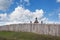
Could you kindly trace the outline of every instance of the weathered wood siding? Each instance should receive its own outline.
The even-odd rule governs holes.
[[[41,34],[53,35],[60,36],[60,24],[34,24],[28,23],[30,24],[24,23],[26,24],[14,24],[2,26],[0,26],[0,31],[11,31],[22,32],[20,31],[25,32],[32,32],[36,33]]]

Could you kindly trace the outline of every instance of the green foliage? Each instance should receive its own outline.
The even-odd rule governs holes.
[[[4,32],[0,32],[0,40],[60,40],[60,37],[47,35],[42,35],[33,33],[27,32],[10,32],[2,31]]]

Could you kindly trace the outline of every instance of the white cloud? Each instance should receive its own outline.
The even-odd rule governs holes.
[[[60,24],[60,22],[48,21],[46,21],[45,24]]]
[[[7,16],[6,12],[5,14],[0,14],[0,23],[2,21],[6,21],[7,17]]]
[[[17,6],[19,7],[15,8],[15,12],[14,10],[10,15],[10,20],[13,21],[19,21],[24,22],[35,21],[33,20],[37,17],[39,20],[42,16],[43,18],[43,15],[44,11],[42,9],[38,10],[38,8],[35,12],[31,12],[30,10],[22,8],[23,7]]]
[[[60,2],[60,0],[57,0],[57,2]]]
[[[8,9],[13,2],[13,0],[0,0],[0,10],[5,11]]]
[[[24,0],[27,4],[27,5],[31,4],[28,2],[31,0]]]
[[[30,5],[30,0],[20,0],[20,3],[17,3],[18,5],[21,4],[19,5],[24,7],[24,4],[26,6]]]
[[[59,23],[57,22],[48,21],[49,19],[45,17],[43,17],[44,15],[44,11],[41,9],[36,9],[35,12],[32,12],[28,9],[26,9],[22,7],[24,5],[23,4],[27,5],[31,3],[28,2],[31,0],[20,0],[20,2],[22,6],[20,6],[19,6],[16,8],[15,9],[11,14],[7,16],[7,14],[6,13],[2,14],[0,14],[0,21],[4,21],[2,22],[0,22],[0,24],[8,24],[21,23],[26,23],[32,21],[34,22],[35,18],[37,17],[40,23],[41,20],[42,21],[45,23],[51,24],[55,23]],[[3,10],[4,11],[8,9],[13,2],[13,0],[0,0],[0,10]],[[6,22],[3,22],[8,20],[10,22],[8,22],[4,23]],[[53,14],[48,14],[51,16],[53,16]],[[57,0],[57,2],[60,2],[60,0]],[[60,19],[60,14],[58,15],[59,17]],[[56,11],[53,12],[57,13]],[[60,11],[58,11],[59,14]],[[10,16],[9,17],[9,18],[6,17]],[[25,4],[25,3],[26,3],[27,4]]]
[[[30,10],[26,9],[22,8],[24,7],[17,6],[19,7],[15,8],[15,10],[9,15],[7,16],[7,13],[3,14],[0,14],[0,21],[1,21],[2,19],[3,22],[1,22],[0,23],[0,25],[12,24],[19,23],[30,23],[30,21],[34,22],[35,18],[37,17],[40,23],[41,20],[44,21],[46,21],[46,18],[42,18],[43,16],[44,11],[42,9],[38,10],[38,9],[34,11],[36,12],[31,12]],[[4,22],[6,20],[8,20],[9,18],[9,22],[7,21],[8,22]],[[7,19],[8,16],[10,17]],[[41,17],[42,19],[40,19]]]
[[[0,22],[0,25],[7,25],[12,24],[25,23],[29,23],[30,21],[34,22],[36,17],[37,17],[39,22],[43,21],[43,23],[48,24],[59,24],[59,22],[57,22],[49,21],[49,19],[45,17],[44,16],[44,11],[41,9],[36,9],[35,12],[32,12],[28,9],[26,9],[20,6],[19,6],[16,8],[15,9],[10,15],[6,16],[8,15],[6,13],[4,14],[0,14],[0,20],[2,20],[3,22]],[[4,22],[6,20],[8,20],[9,19],[9,23],[8,21],[6,22]],[[8,16],[10,17],[7,19]],[[60,18],[60,13],[59,16]]]

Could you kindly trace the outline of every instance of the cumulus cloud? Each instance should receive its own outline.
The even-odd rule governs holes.
[[[13,2],[13,0],[0,0],[0,10],[5,11],[8,9]]]
[[[34,21],[34,20],[36,17],[40,19],[42,16],[43,18],[43,15],[44,11],[42,9],[38,10],[38,9],[34,12],[29,11],[31,10],[25,9],[22,7],[18,6],[18,7],[14,9],[16,10],[12,12],[9,16],[10,16],[10,20],[13,21],[18,21],[25,22]]]
[[[3,24],[14,24],[14,23],[27,23],[31,21],[34,22],[36,17],[38,18],[38,21],[40,22],[40,21],[43,21],[44,23],[48,23],[49,24],[50,23],[51,24],[55,23],[55,22],[52,21],[48,21],[49,19],[45,17],[44,17],[44,12],[43,9],[36,9],[34,12],[30,11],[29,9],[25,9],[25,8],[23,8],[22,6],[25,6],[22,4],[29,5],[29,2],[30,0],[20,0],[20,5],[22,5],[22,6],[19,6],[15,8],[15,10],[13,12],[7,16],[7,13],[4,13],[4,14],[0,14],[0,25],[3,25]],[[4,11],[7,10],[13,2],[13,0],[0,0],[0,10],[3,10]],[[58,11],[56,12],[55,10],[54,13],[57,13],[57,12],[60,13],[60,11]],[[60,2],[60,0],[57,0],[57,2]],[[60,14],[58,15],[60,19]],[[2,20],[3,22],[1,22]],[[4,21],[6,21],[5,23]],[[56,23],[58,23],[57,21]],[[50,15],[51,16],[51,14]],[[8,17],[10,17],[8,18]],[[9,20],[7,21],[7,20]],[[8,21],[10,21],[8,22]],[[60,9],[59,9],[60,10]]]
[[[34,22],[36,17],[37,17],[39,22],[43,21],[43,23],[48,24],[58,24],[60,22],[57,22],[49,21],[49,19],[45,17],[44,16],[44,11],[41,9],[37,9],[33,12],[28,9],[26,9],[20,6],[16,7],[14,11],[10,14],[7,16],[7,14],[0,14],[0,21],[3,21],[8,20],[9,19],[9,21],[5,22],[0,22],[0,25],[5,24],[3,25],[9,24],[7,25],[12,24],[25,23],[30,23],[30,21]],[[10,17],[7,19],[7,18],[8,16]],[[59,16],[60,18],[60,13]]]
[[[36,17],[38,18],[38,20],[45,20],[45,18],[42,18],[43,17],[43,13],[45,12],[42,9],[36,9],[35,12],[31,12],[29,9],[26,9],[21,6],[16,7],[15,10],[11,14],[7,15],[7,13],[4,13],[4,14],[0,14],[0,24],[3,24],[4,23],[4,24],[11,24],[11,23],[27,23],[31,21],[33,21],[33,23]],[[4,11],[7,10],[13,2],[12,0],[0,0],[0,10],[3,10]],[[27,4],[26,5],[29,4],[29,0],[20,0],[20,3],[23,3],[19,5]],[[40,19],[41,17],[42,19]],[[4,21],[6,21],[5,23]],[[10,17],[8,18],[8,17]],[[8,21],[7,20],[8,20]],[[2,22],[3,21],[3,22]]]
[[[5,14],[0,14],[0,23],[2,21],[6,21],[7,17],[7,16],[6,12]]]
[[[44,17],[43,19],[44,14],[43,16],[44,12],[42,9],[36,9],[35,12],[32,12],[28,9],[26,9],[20,6],[19,6],[16,8],[15,9],[11,14],[7,15],[7,13],[1,14],[0,15],[0,25],[2,25],[12,24],[25,23],[30,23],[30,21],[34,22],[36,17],[37,17],[39,22],[42,21],[47,21],[47,18]],[[9,18],[8,19],[8,17],[9,17]],[[7,20],[8,20],[8,21],[7,22]],[[5,21],[6,21],[6,22],[5,23]]]

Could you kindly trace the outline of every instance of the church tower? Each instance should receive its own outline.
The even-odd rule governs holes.
[[[34,23],[39,23],[37,19],[37,18],[36,16]]]

